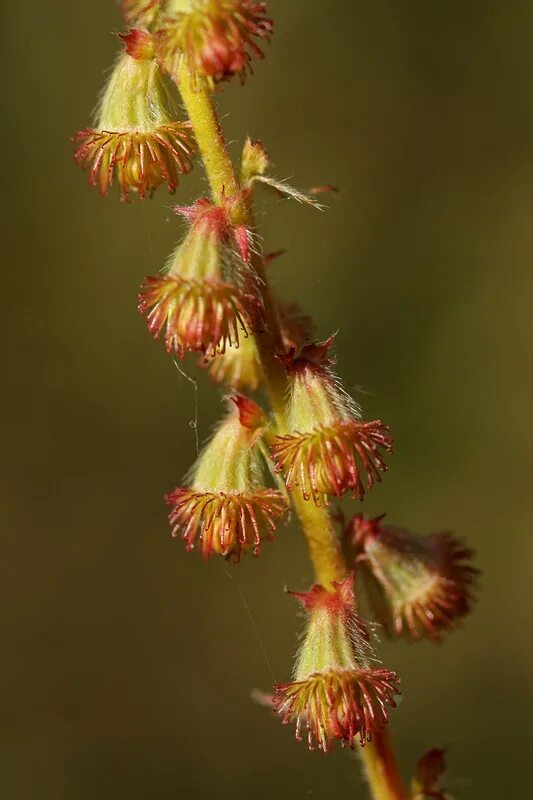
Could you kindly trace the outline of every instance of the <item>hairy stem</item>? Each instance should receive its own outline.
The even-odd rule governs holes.
[[[302,527],[305,534],[317,582],[326,588],[331,589],[333,581],[341,581],[346,575],[347,569],[331,516],[325,506],[316,507],[312,500],[305,500],[299,491],[295,491],[292,496],[292,500]]]
[[[208,91],[193,86],[185,62],[180,69],[177,84],[184,104],[193,127],[214,200],[218,203],[232,197],[232,212],[236,223],[246,225],[252,232],[256,228],[253,211],[248,197],[242,191],[234,170],[211,96]],[[285,371],[276,354],[281,348],[281,335],[278,316],[261,256],[253,253],[253,266],[260,279],[266,322],[265,330],[255,334],[264,375],[266,391],[276,420],[278,432],[282,434],[287,432],[285,405],[287,386]],[[299,491],[291,497],[308,544],[317,582],[330,589],[333,583],[345,577],[347,569],[328,509],[303,498]],[[405,796],[390,743],[385,734],[379,734],[374,742],[360,749],[366,775],[374,800],[404,800]]]
[[[232,213],[235,224],[244,224],[253,235],[255,224],[252,207],[247,196],[242,191],[234,170],[211,96],[208,91],[193,87],[187,67],[183,64],[178,75],[178,87],[194,130],[197,142],[215,202],[219,203],[225,199],[232,199]],[[252,266],[259,278],[265,317],[265,330],[256,332],[255,339],[259,350],[266,389],[279,432],[283,434],[286,430],[284,409],[287,385],[284,368],[275,354],[282,349],[280,327],[276,307],[270,291],[263,261],[259,253],[252,251]]]
[[[401,779],[395,755],[388,731],[386,729],[375,734],[373,741],[361,749],[360,754],[366,778],[374,800],[406,800],[407,796]]]

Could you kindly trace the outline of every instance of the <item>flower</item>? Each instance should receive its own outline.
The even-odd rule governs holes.
[[[250,548],[255,556],[260,552],[262,536],[272,540],[278,522],[287,510],[287,504],[281,492],[264,486],[262,474],[262,449],[260,441],[266,422],[261,409],[252,401],[242,397],[232,397],[233,407],[201,454],[193,470],[190,485],[177,488],[166,497],[171,510],[169,516],[173,536],[180,535],[185,540],[187,552],[193,550],[198,542],[205,560],[215,552],[239,562],[242,553]]]
[[[169,192],[174,192],[180,175],[192,170],[191,157],[194,150],[190,123],[176,120],[170,97],[163,82],[159,67],[151,57],[151,36],[145,32],[134,30],[123,38],[126,50],[119,58],[101,101],[98,123],[95,128],[87,128],[77,133],[74,139],[77,145],[75,158],[80,167],[89,171],[89,184],[98,187],[102,195],[106,195],[108,188],[116,178],[121,190],[121,199],[128,200],[131,191],[144,198],[164,182],[168,182]]]
[[[451,533],[437,533],[427,536],[420,536],[405,530],[382,524],[383,517],[368,519],[358,513],[350,523],[346,533],[348,545],[354,548],[356,560],[366,580],[369,596],[376,614],[390,635],[411,637],[416,640],[423,636],[438,641],[444,631],[454,628],[459,620],[470,612],[473,600],[473,588],[479,571],[469,564],[474,555],[473,551],[465,546]]]
[[[292,682],[275,685],[272,705],[284,724],[294,721],[296,725],[296,739],[301,740],[302,725],[306,725],[309,750],[317,747],[326,753],[335,739],[340,740],[343,745],[353,746],[357,735],[362,746],[388,722],[388,708],[395,707],[399,680],[394,672],[373,666],[373,654],[366,629],[356,614],[353,587],[353,574],[349,574],[343,581],[334,583],[331,592],[317,584],[307,593],[295,594],[309,614],[308,629],[298,654]]]
[[[294,350],[283,357],[290,378],[289,434],[275,437],[272,449],[278,471],[282,471],[289,491],[299,488],[306,500],[311,498],[318,505],[330,495],[342,496],[348,490],[362,499],[365,492],[365,479],[368,489],[380,480],[386,466],[380,451],[393,449],[388,427],[378,420],[366,422],[360,418],[360,410],[342,388],[330,367],[333,362],[328,355],[333,340],[332,336],[326,341],[305,346],[296,358]]]
[[[160,0],[122,0],[122,9],[125,20],[130,24],[137,24],[149,27],[154,20],[159,10],[160,4]]]
[[[263,58],[263,53],[255,40],[270,41],[274,22],[267,17],[266,3],[252,0],[192,0],[189,10],[170,13],[163,17],[156,35],[158,57],[164,69],[173,77],[177,77],[181,61],[185,58],[194,85],[204,84],[212,90],[218,82],[231,79],[236,73],[243,83],[252,58]]]
[[[187,350],[200,351],[209,357],[225,352],[227,346],[238,348],[241,332],[245,339],[262,319],[262,307],[255,274],[240,256],[236,230],[232,225],[227,207],[214,205],[208,199],[200,199],[191,207],[174,209],[186,217],[190,224],[186,237],[170,257],[165,276],[146,278],[139,297],[139,310],[147,316],[149,332],[157,339],[163,331],[167,351],[175,351],[182,359]]]

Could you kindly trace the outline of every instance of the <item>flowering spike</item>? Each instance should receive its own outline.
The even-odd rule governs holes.
[[[415,640],[425,636],[438,642],[443,632],[455,627],[458,621],[470,612],[473,599],[473,588],[479,571],[469,564],[474,555],[473,551],[464,547],[452,533],[438,533],[423,537],[402,529],[384,525],[381,517],[369,519],[358,513],[349,524],[346,534],[348,544],[353,547],[357,562],[365,577],[374,609],[389,635],[410,637]]]
[[[185,239],[175,250],[168,263],[166,276],[147,278],[139,297],[139,310],[147,316],[149,332],[157,339],[163,332],[167,351],[175,351],[182,359],[187,350],[200,351],[210,358],[225,351],[227,346],[238,348],[241,334],[246,338],[261,319],[262,313],[255,275],[249,266],[244,264],[232,246],[234,242],[234,231],[226,207],[211,204],[207,199],[201,199],[191,207],[174,209],[188,219],[190,227]]]
[[[294,593],[309,614],[308,628],[298,655],[292,682],[275,685],[273,704],[284,725],[294,720],[296,724],[296,739],[301,740],[302,725],[306,726],[309,749],[317,747],[326,753],[334,740],[339,739],[343,745],[353,746],[357,735],[362,746],[388,722],[388,709],[396,706],[395,695],[399,693],[397,676],[392,671],[372,666],[373,654],[365,626],[356,614],[353,587],[353,575],[349,574],[343,581],[334,583],[331,592],[316,584],[308,593]]]
[[[204,85],[213,90],[217,83],[231,79],[236,73],[244,84],[247,70],[251,71],[251,57],[263,58],[264,54],[255,40],[270,41],[274,24],[267,16],[266,3],[253,0],[192,0],[187,11],[178,10],[174,15],[170,10],[161,20],[157,34],[157,50],[160,61],[166,71],[173,77],[177,77],[181,60],[186,61],[194,83],[197,87]]]
[[[213,552],[239,561],[241,554],[251,548],[254,555],[259,555],[262,537],[272,540],[277,523],[287,510],[286,502],[281,492],[265,487],[263,483],[261,453],[259,442],[264,415],[257,405],[244,397],[230,398],[233,407],[201,454],[192,472],[191,486],[177,488],[166,497],[171,510],[169,516],[173,536],[181,535],[189,552],[199,543],[202,554],[207,559]]]
[[[77,145],[75,158],[80,167],[89,171],[89,183],[99,188],[101,194],[106,195],[115,178],[120,186],[122,200],[128,200],[132,191],[142,199],[166,181],[170,192],[174,192],[181,174],[192,170],[191,157],[194,149],[190,123],[176,121],[172,103],[162,79],[158,65],[150,58],[152,37],[146,32],[133,30],[122,37],[126,48],[116,64],[102,99],[97,127],[81,130],[73,139]]]
[[[298,356],[293,351],[281,357],[289,375],[291,393],[288,412],[291,434],[275,437],[272,449],[278,471],[282,471],[289,491],[299,488],[306,500],[312,499],[318,505],[332,495],[341,496],[348,491],[362,499],[365,492],[365,482],[368,489],[381,480],[381,473],[387,469],[381,454],[382,450],[391,451],[392,445],[388,427],[378,420],[367,422],[361,420],[359,409],[345,392],[330,368],[333,362],[329,354],[333,337],[322,343],[316,343],[303,348]]]

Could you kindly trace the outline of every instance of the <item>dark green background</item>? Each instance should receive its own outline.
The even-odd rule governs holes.
[[[110,34],[122,24],[114,3],[106,0],[5,3],[3,56],[4,344],[3,480],[3,705],[0,751],[0,796],[8,800],[168,800],[180,797],[321,799],[365,797],[357,766],[346,753],[312,754],[248,697],[251,687],[267,687],[288,676],[302,621],[282,587],[305,588],[312,579],[304,545],[295,525],[238,568],[214,560],[207,565],[169,538],[162,495],[178,483],[194,456],[194,391],[148,334],[136,310],[137,287],[145,275],[158,272],[181,229],[163,189],[150,201],[124,206],[114,194],[102,200],[73,163],[69,136],[84,125],[118,45]],[[273,269],[280,288],[314,314],[320,336],[339,328],[338,363],[349,388],[359,386],[366,414],[391,423],[397,449],[384,483],[370,494],[364,508],[421,531],[454,529],[476,547],[484,574],[480,602],[471,618],[441,646],[383,646],[384,661],[401,673],[405,698],[392,723],[405,771],[431,745],[449,746],[449,789],[456,798],[492,800],[529,795],[533,663],[531,577],[533,501],[532,485],[531,360],[533,165],[532,2],[392,0],[271,0],[277,28],[273,45],[245,88],[231,86],[218,97],[235,158],[246,133],[263,138],[279,174],[302,187],[329,182],[343,188],[324,214],[270,199],[260,200],[259,217],[267,249],[289,248]],[[203,375],[198,392],[200,437],[204,439],[220,411],[219,396]],[[177,191],[181,203],[206,190],[199,168]]]

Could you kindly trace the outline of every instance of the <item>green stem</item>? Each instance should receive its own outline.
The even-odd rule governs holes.
[[[374,735],[373,741],[365,745],[359,752],[364,772],[374,800],[406,800],[407,796],[401,779],[397,762],[388,731],[384,730]]]
[[[246,194],[242,191],[234,171],[213,102],[209,93],[193,87],[187,67],[183,64],[178,75],[178,86],[190,120],[193,126],[198,146],[210,185],[214,201],[219,204],[225,199],[233,199],[232,208],[233,219],[236,224],[244,224],[251,232],[256,228],[252,209]],[[260,254],[252,252],[252,265],[259,279],[265,315],[265,330],[256,332],[255,337],[260,355],[267,393],[280,433],[284,433],[286,429],[284,408],[286,393],[286,380],[285,371],[276,354],[282,349],[281,333],[276,307],[271,294],[263,262]]]
[[[236,223],[245,225],[253,232],[255,225],[252,207],[236,176],[210,93],[193,86],[185,62],[180,69],[177,82],[181,96],[194,130],[198,146],[210,185],[214,201],[218,203],[233,197],[232,211]],[[282,341],[278,315],[262,260],[258,254],[253,255],[253,266],[260,279],[266,322],[265,330],[255,335],[263,369],[266,390],[277,424],[278,432],[284,434],[288,429],[285,408],[287,385],[285,370],[277,357]],[[304,499],[300,492],[295,492],[292,499],[308,544],[317,582],[330,589],[333,583],[345,577],[347,569],[331,517],[327,509]],[[385,734],[379,734],[374,742],[360,749],[367,778],[374,800],[406,800],[390,743]]]

